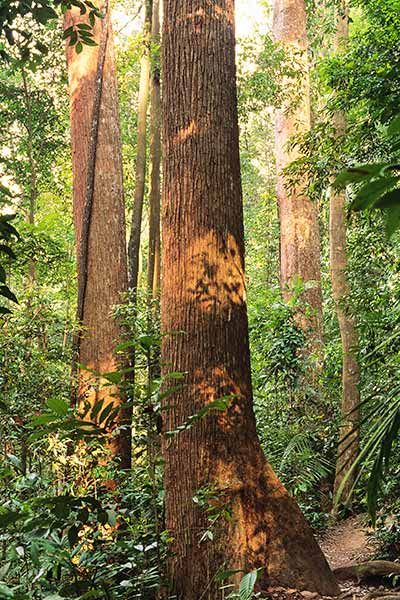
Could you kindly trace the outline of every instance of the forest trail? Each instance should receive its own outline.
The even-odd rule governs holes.
[[[320,540],[320,545],[332,569],[334,569],[356,563],[364,562],[373,558],[377,549],[377,545],[371,536],[373,529],[366,524],[366,515],[358,515],[339,522],[328,529]]]

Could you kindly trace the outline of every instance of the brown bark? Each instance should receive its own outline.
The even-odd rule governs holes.
[[[349,300],[350,286],[347,273],[348,263],[346,248],[347,225],[346,214],[346,192],[332,189],[330,197],[330,221],[329,225],[330,241],[330,264],[332,287],[332,293],[335,304],[342,344],[342,391],[341,424],[339,431],[339,439],[334,492],[337,493],[350,467],[358,455],[359,449],[359,441],[360,395],[359,391],[360,373],[357,355],[358,351],[358,335],[354,316],[350,312]],[[337,28],[335,46],[337,52],[348,38],[348,14],[346,2],[342,2],[337,17]],[[334,115],[334,123],[338,141],[346,134],[346,118],[344,112],[338,111]],[[342,498],[346,501],[351,493],[357,473],[353,471],[344,485]]]
[[[283,171],[289,164],[300,156],[299,149],[290,147],[293,136],[308,133],[311,128],[310,89],[305,5],[304,0],[274,0],[274,9],[273,30],[275,39],[282,45],[297,74],[296,99],[290,98],[276,113],[275,139],[277,170],[277,189],[280,225],[280,275],[282,292],[286,300],[293,295],[292,288],[299,278],[307,288],[301,297],[310,309],[298,311],[297,321],[311,341],[311,349],[318,354],[321,346],[323,333],[320,258],[320,238],[318,216],[318,204],[307,196],[307,180],[305,176],[294,185],[289,185],[288,177]]]
[[[141,60],[141,66],[139,90],[138,105],[138,118],[137,133],[134,200],[130,238],[128,248],[129,270],[128,281],[129,279],[129,287],[133,292],[133,300],[135,304],[139,273],[139,260],[142,218],[145,187],[146,167],[146,153],[147,141],[146,128],[148,101],[150,82],[150,38],[152,18],[152,0],[146,0],[145,5],[145,12],[143,52]]]
[[[77,249],[78,275],[78,317],[82,330],[79,336],[78,359],[86,368],[79,369],[78,384],[78,406],[86,412],[97,402],[104,401],[104,407],[109,405],[120,406],[124,400],[118,389],[113,386],[104,387],[105,381],[101,374],[117,370],[121,365],[113,349],[122,337],[121,327],[112,316],[112,308],[122,301],[122,295],[127,289],[127,272],[121,148],[118,108],[118,100],[112,32],[108,12],[103,20],[97,19],[94,28],[96,47],[84,46],[83,51],[77,55],[74,47],[66,46],[70,93],[71,132],[73,171],[73,204]],[[121,409],[118,422],[127,426],[116,436],[111,438],[110,446],[114,454],[119,455],[123,468],[130,465],[130,433],[127,413]],[[66,13],[64,27],[86,21],[78,9],[73,8]],[[105,3],[100,5],[100,10],[108,9]]]
[[[219,568],[249,570],[262,566],[261,585],[274,582],[287,586],[333,594],[338,592],[335,580],[300,510],[279,481],[264,457],[258,441],[252,403],[244,270],[244,241],[238,136],[235,63],[234,4],[232,0],[166,0],[164,7],[163,47],[164,190],[163,199],[163,269],[169,275],[162,278],[162,328],[164,335],[162,354],[165,375],[170,371],[185,373],[184,385],[164,401],[164,431],[175,430],[209,403],[223,396],[228,396],[233,400],[228,410],[207,415],[188,429],[164,441],[166,505],[166,526],[173,538],[170,571],[172,589],[180,600],[218,599],[223,597],[214,578]],[[205,511],[193,502],[195,492],[208,485],[218,497],[211,501],[217,511],[222,507],[231,512],[231,519],[221,517],[215,528],[213,541],[199,541],[208,524]]]
[[[150,178],[149,201],[149,246],[148,261],[147,284],[149,298],[153,300],[159,298],[160,282],[160,198],[161,193],[160,186],[161,142],[161,108],[160,85],[160,69],[158,59],[152,65],[151,83],[150,118]],[[151,36],[153,48],[159,46],[160,42],[160,9],[159,0],[153,0],[152,29]]]

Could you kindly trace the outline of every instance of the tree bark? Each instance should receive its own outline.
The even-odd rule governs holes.
[[[303,0],[274,0],[273,30],[276,41],[280,42],[297,74],[297,92],[295,102],[291,97],[276,113],[275,138],[277,170],[277,189],[280,225],[280,274],[281,286],[284,298],[288,300],[293,294],[293,287],[299,278],[306,287],[302,298],[308,309],[300,309],[296,316],[298,324],[305,332],[310,342],[310,350],[317,355],[321,352],[323,333],[321,278],[320,265],[320,239],[318,215],[318,204],[307,196],[307,178],[304,177],[293,186],[289,186],[288,178],[284,170],[291,162],[300,157],[299,149],[290,146],[294,136],[308,133],[311,127],[310,88],[305,4]]]
[[[128,279],[129,287],[133,294],[133,300],[136,304],[136,300],[139,272],[139,260],[142,218],[145,187],[147,134],[146,129],[151,64],[150,57],[150,38],[152,18],[152,0],[146,0],[145,5],[145,12],[143,52],[141,60],[141,66],[138,103],[138,118],[137,135],[134,202],[132,217],[131,231],[128,248],[129,270]]]
[[[338,593],[336,582],[301,512],[271,469],[263,454],[258,440],[252,403],[244,267],[244,242],[236,95],[234,5],[233,0],[166,0],[164,6],[163,47],[163,138],[164,142],[163,245],[163,270],[169,275],[162,278],[162,362],[165,376],[171,371],[184,373],[183,386],[164,400],[164,432],[173,431],[213,401],[226,396],[232,399],[228,410],[209,413],[190,427],[164,441],[166,505],[166,526],[173,539],[169,574],[173,591],[180,600],[222,599],[223,594],[215,577],[218,570],[264,568],[260,581],[261,586],[272,583],[329,594]],[[209,526],[206,511],[192,500],[199,490],[209,496],[212,509],[221,515],[214,527],[214,540],[201,541],[202,534]]]
[[[160,180],[161,150],[161,106],[160,83],[160,69],[157,49],[157,59],[152,65],[151,84],[150,141],[150,179],[149,202],[149,245],[148,262],[147,283],[148,293],[151,300],[159,298],[160,282],[160,204],[161,199]],[[153,48],[158,48],[160,43],[160,9],[159,0],[153,0],[152,27],[152,34],[151,36]]]
[[[342,344],[342,391],[341,424],[339,431],[338,453],[334,486],[334,493],[337,493],[350,467],[358,455],[359,449],[359,441],[360,395],[359,391],[360,375],[358,360],[358,335],[354,316],[350,312],[349,300],[350,288],[347,273],[348,264],[346,248],[347,225],[346,214],[346,195],[345,191],[338,192],[332,188],[330,198],[330,221],[329,225],[330,241],[330,264],[332,287],[332,293],[335,304]],[[343,0],[337,15],[337,28],[335,40],[335,50],[339,51],[348,38],[348,8]],[[342,139],[346,131],[346,118],[344,112],[338,111],[334,115],[334,124],[338,141]],[[345,501],[349,499],[357,473],[353,471],[344,485],[342,497]]]
[[[78,308],[81,330],[78,348],[78,361],[87,368],[79,368],[78,381],[78,407],[90,416],[90,409],[98,402],[103,401],[104,408],[110,404],[119,407],[124,401],[122,393],[114,386],[105,387],[106,381],[100,375],[121,368],[121,363],[113,349],[122,338],[122,329],[112,315],[112,308],[123,300],[122,294],[127,292],[127,270],[121,144],[118,109],[118,99],[112,31],[108,13],[103,20],[97,19],[94,28],[96,47],[85,46],[79,55],[73,47],[66,47],[70,94],[71,132],[73,171],[73,204],[77,249],[79,301]],[[119,434],[110,436],[110,448],[115,455],[119,456],[123,467],[129,467],[131,452],[129,414],[123,409],[119,412],[118,423],[124,425]],[[65,13],[65,28],[85,21],[79,10],[74,8]],[[107,9],[106,3],[99,5],[101,10]],[[97,130],[92,126],[97,120]],[[99,101],[96,109],[96,96]],[[87,215],[88,204],[91,208]]]

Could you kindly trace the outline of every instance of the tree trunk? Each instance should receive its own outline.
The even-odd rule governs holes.
[[[339,440],[334,489],[335,494],[338,492],[349,468],[357,457],[359,450],[359,412],[360,396],[359,390],[360,374],[358,359],[358,335],[354,316],[350,312],[349,299],[350,287],[347,275],[348,263],[346,249],[346,235],[347,231],[346,210],[346,195],[345,191],[337,192],[332,188],[330,198],[330,263],[333,299],[334,299],[342,343],[342,391],[341,424],[339,432]],[[348,38],[348,11],[346,2],[342,2],[337,17],[337,28],[335,44],[335,50],[339,51]],[[337,140],[341,140],[346,133],[346,116],[339,111],[334,114],[334,122]],[[344,485],[342,499],[347,500],[352,490],[356,475],[354,470]]]
[[[143,206],[145,186],[146,166],[146,127],[151,65],[150,56],[150,38],[152,18],[152,0],[146,0],[145,5],[145,12],[143,52],[141,60],[141,67],[138,102],[138,117],[137,136],[134,202],[130,237],[128,248],[129,270],[128,281],[129,279],[129,287],[133,294],[133,301],[136,302],[139,271],[139,259]]]
[[[161,108],[160,85],[160,70],[158,58],[152,66],[151,85],[150,141],[150,169],[149,212],[149,246],[148,261],[147,284],[148,292],[150,300],[156,300],[159,296],[160,284],[160,174],[161,152]],[[153,0],[152,27],[152,40],[153,48],[159,46],[160,42],[160,9],[159,0]]]
[[[105,380],[100,375],[118,369],[121,365],[113,349],[121,339],[121,328],[112,315],[113,307],[122,302],[122,294],[127,291],[127,273],[121,144],[118,109],[118,99],[112,31],[108,13],[103,20],[96,19],[94,30],[97,47],[85,46],[79,55],[74,47],[66,46],[70,92],[71,130],[73,170],[73,205],[77,247],[78,269],[78,317],[82,327],[78,347],[78,362],[88,367],[79,369],[78,386],[78,403],[80,408],[86,410],[99,401],[104,401],[104,408],[111,403],[116,407],[121,405],[124,400],[121,393],[114,386],[104,387]],[[119,423],[125,426],[117,436],[111,438],[110,445],[113,453],[119,456],[123,467],[128,467],[130,463],[130,442],[129,415],[122,409],[119,415]],[[65,28],[85,20],[78,9],[73,8],[65,14]],[[99,7],[103,10],[108,8],[105,4]],[[97,122],[97,131],[92,126]]]
[[[161,185],[160,179],[161,155],[161,104],[159,48],[160,44],[160,5],[159,0],[153,0],[152,25],[151,38],[152,42],[153,56],[151,79],[151,87],[150,136],[150,178],[149,201],[149,239],[147,281],[149,333],[156,328],[159,332],[159,303],[161,270],[160,237]],[[149,367],[148,371],[149,383],[160,377],[160,352],[158,347],[149,351]],[[159,446],[159,436],[157,436],[156,445]]]
[[[180,600],[222,599],[221,582],[214,580],[218,570],[265,568],[260,579],[262,587],[271,582],[330,595],[338,592],[336,582],[300,510],[279,481],[264,457],[258,440],[252,402],[244,269],[244,243],[236,95],[234,8],[233,0],[166,0],[164,7],[163,48],[163,115],[164,125],[163,268],[168,277],[162,277],[162,327],[163,333],[162,361],[165,376],[170,371],[184,373],[183,386],[164,401],[164,432],[173,431],[213,401],[226,396],[232,400],[228,411],[212,411],[185,430],[164,441],[166,505],[166,527],[173,538],[170,577],[172,589]],[[212,511],[220,516],[213,528],[208,521],[206,509],[192,500],[196,493],[208,499]],[[200,538],[207,528],[212,528],[214,540]]]
[[[34,157],[33,144],[33,124],[34,126],[32,108],[31,95],[28,84],[25,68],[22,65],[21,72],[23,86],[24,102],[27,114],[27,153],[28,157],[30,174],[29,197],[29,206],[27,218],[28,223],[32,226],[35,224],[35,217],[38,194],[37,181],[37,164]],[[36,262],[33,258],[29,258],[29,286],[32,290],[36,282],[37,277],[36,268]],[[30,307],[30,299],[28,303]]]
[[[308,43],[304,0],[274,0],[274,9],[273,30],[275,39],[282,44],[289,60],[293,61],[292,68],[297,71],[296,90],[296,99],[287,100],[276,114],[275,138],[277,170],[277,189],[280,225],[280,248],[281,286],[284,298],[289,299],[292,295],[296,281],[300,279],[306,287],[301,299],[309,306],[308,310],[303,307],[297,314],[297,322],[305,332],[310,342],[310,350],[318,356],[321,350],[323,333],[321,278],[320,265],[320,238],[318,216],[318,203],[308,198],[306,189],[307,181],[305,177],[294,185],[290,186],[284,170],[291,162],[300,156],[299,149],[290,147],[293,136],[308,133],[311,127],[310,90],[308,54]],[[282,84],[293,84],[293,77]]]

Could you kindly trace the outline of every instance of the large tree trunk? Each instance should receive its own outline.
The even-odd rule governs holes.
[[[160,68],[157,60],[152,66],[151,82],[150,119],[150,178],[149,201],[149,246],[148,261],[147,284],[149,297],[153,300],[157,299],[159,295],[160,285],[160,194],[161,196],[160,183],[161,145],[161,108],[160,85]],[[159,0],[153,0],[152,29],[152,45],[157,47],[160,43],[160,7]]]
[[[358,455],[359,449],[359,412],[360,396],[359,390],[360,372],[357,355],[358,351],[358,335],[354,317],[350,311],[349,301],[350,287],[347,274],[348,263],[346,249],[346,235],[347,231],[346,210],[346,193],[332,189],[330,199],[330,261],[332,288],[342,343],[342,415],[339,436],[338,454],[334,487],[336,495],[350,467]],[[342,2],[337,17],[337,28],[335,45],[337,52],[348,38],[348,13],[346,2]],[[346,119],[344,113],[339,111],[334,114],[334,123],[338,140],[342,139],[346,131]],[[356,475],[354,470],[344,485],[342,496],[345,501],[351,493]]]
[[[121,145],[118,109],[118,100],[113,42],[110,20],[107,15],[103,20],[97,19],[94,30],[97,47],[84,46],[79,55],[74,47],[66,46],[71,104],[71,131],[73,170],[74,217],[77,245],[78,269],[78,315],[82,328],[77,345],[78,361],[90,370],[80,369],[78,381],[78,403],[81,408],[92,407],[96,402],[104,400],[104,407],[111,403],[117,406],[124,401],[116,387],[104,387],[103,377],[94,375],[114,371],[121,366],[113,349],[121,339],[121,328],[112,315],[113,307],[122,302],[122,294],[127,291],[127,271]],[[121,411],[119,418],[126,426],[110,443],[113,452],[120,457],[123,466],[130,466],[130,430],[125,411]],[[65,14],[65,28],[85,20],[78,9],[73,8]],[[97,122],[97,128],[92,126]]]
[[[278,180],[277,185],[280,226],[280,250],[281,286],[284,297],[288,300],[293,294],[293,287],[299,278],[306,287],[301,299],[309,306],[309,310],[302,309],[297,315],[297,322],[305,332],[310,342],[310,350],[318,355],[321,349],[323,332],[321,278],[320,265],[320,239],[318,217],[318,203],[308,198],[306,189],[307,183],[306,176],[294,185],[289,185],[289,179],[283,171],[294,160],[300,157],[299,149],[290,147],[293,136],[304,134],[311,130],[310,90],[306,17],[304,0],[274,0],[273,29],[275,40],[281,43],[293,68],[297,72],[296,89],[296,99],[289,98],[276,113],[275,142]],[[293,76],[287,82],[293,84]]]
[[[264,457],[258,441],[252,403],[244,269],[244,243],[236,96],[234,6],[232,0],[165,0],[163,35],[163,109],[164,125],[163,270],[168,276],[162,277],[162,328],[164,333],[162,355],[165,376],[169,371],[185,373],[183,386],[164,401],[165,431],[173,431],[216,399],[227,396],[233,400],[228,410],[210,413],[164,443],[166,504],[166,526],[173,538],[170,574],[173,590],[181,600],[217,599],[224,597],[215,578],[218,568],[250,570],[262,566],[261,585],[268,582],[331,594],[338,593],[336,582],[300,510],[279,481]],[[193,502],[193,497],[200,489],[221,516],[214,528],[214,541],[200,539],[209,525],[205,508]]]
[[[143,34],[144,38],[140,77],[138,103],[138,118],[137,133],[134,200],[130,238],[128,247],[129,269],[129,287],[132,291],[134,304],[136,304],[138,280],[139,278],[139,260],[142,218],[145,188],[147,135],[146,128],[151,65],[150,56],[150,38],[152,18],[152,0],[146,0],[145,5],[145,17]]]

